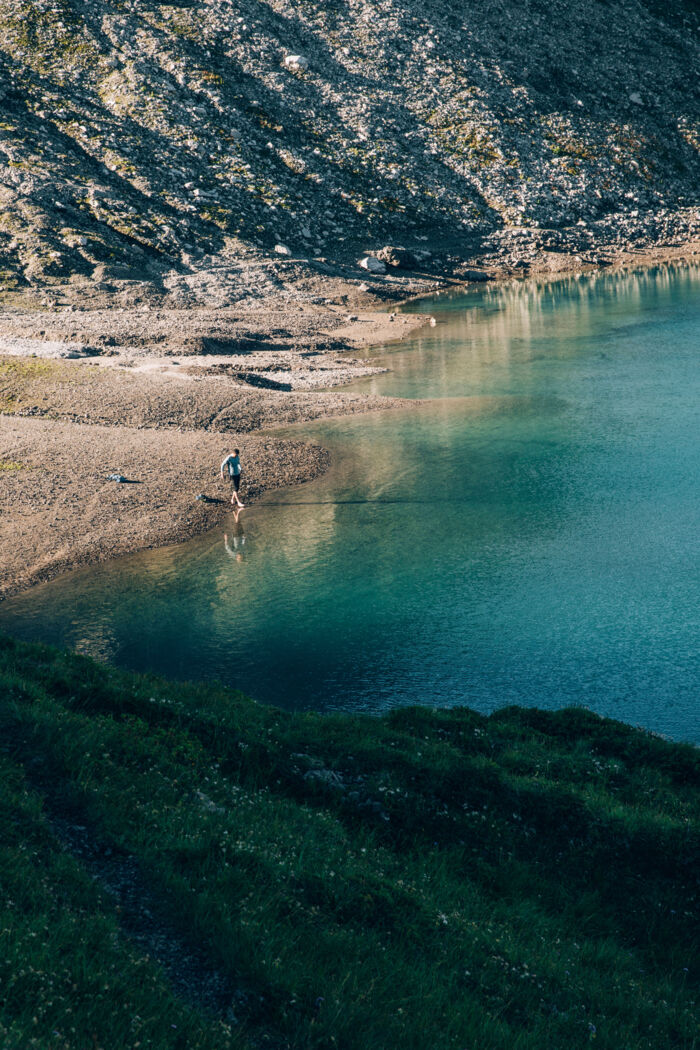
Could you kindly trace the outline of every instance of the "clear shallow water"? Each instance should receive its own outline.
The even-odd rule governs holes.
[[[441,323],[381,357],[393,370],[357,388],[432,400],[424,405],[304,427],[304,432],[334,449],[332,473],[312,484],[269,496],[222,531],[177,548],[139,555],[64,577],[0,606],[0,630],[69,645],[129,668],[150,669],[178,678],[219,678],[259,699],[291,707],[377,710],[399,704],[468,704],[486,712],[510,703],[551,707],[577,704],[682,739],[700,742],[698,630],[700,591],[697,533],[700,504],[699,386],[700,271],[675,271],[492,289],[423,304]]]

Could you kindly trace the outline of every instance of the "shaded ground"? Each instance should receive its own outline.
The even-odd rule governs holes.
[[[356,271],[358,257],[395,242],[415,251],[468,258],[479,244],[494,253],[499,235],[534,230],[555,251],[589,248],[587,228],[597,226],[596,242],[658,244],[697,231],[700,99],[698,13],[695,1],[665,5],[656,0],[605,0],[582,5],[574,0],[440,0],[373,0],[372,4],[291,3],[287,0],[125,5],[119,0],[17,0],[0,5],[0,286],[42,289],[81,280],[104,290],[136,277],[185,305],[216,300],[220,305],[268,298],[295,283],[288,261],[295,260],[299,295],[315,295],[301,284],[330,259]],[[284,59],[297,52],[304,68],[290,67]]]
[[[592,1042],[605,1050],[696,1050],[698,1029],[699,752],[587,712],[505,709],[487,718],[464,707],[447,711],[409,708],[380,717],[283,713],[214,685],[190,685],[115,671],[82,657],[1,637],[0,644],[0,926],[0,1044],[6,1049],[93,1047],[128,1050],[299,1050],[306,1047],[364,1050],[488,1047],[492,1050],[588,1050]]]

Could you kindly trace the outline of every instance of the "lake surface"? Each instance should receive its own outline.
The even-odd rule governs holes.
[[[544,285],[511,284],[416,304],[440,321],[399,347],[376,355],[393,370],[356,388],[430,401],[419,406],[305,426],[302,432],[333,448],[331,473],[306,486],[271,494],[223,530],[182,545],[74,573],[0,605],[0,627],[24,638],[61,643],[129,668],[154,670],[176,678],[217,678],[261,700],[287,707],[376,711],[401,704],[469,705],[486,712],[509,703],[554,708],[575,704],[681,739],[700,742],[698,521],[700,508],[699,374],[700,270],[680,268],[627,276],[602,275]]]

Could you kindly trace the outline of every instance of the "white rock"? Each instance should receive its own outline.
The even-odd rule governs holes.
[[[285,55],[283,63],[285,68],[291,71],[303,71],[309,68],[309,64],[308,60],[305,56],[296,54]]]
[[[386,274],[386,266],[382,261],[372,256],[367,256],[357,261],[358,265],[362,268],[372,273],[379,274]]]
[[[634,92],[629,94],[629,101],[636,105],[641,106],[643,105],[643,100],[641,94],[638,92]]]
[[[286,245],[280,244],[275,244],[274,250],[277,254],[285,256],[291,256],[291,251]]]

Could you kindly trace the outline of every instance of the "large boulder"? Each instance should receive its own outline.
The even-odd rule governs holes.
[[[471,269],[464,270],[462,275],[464,280],[472,282],[485,282],[490,280],[489,274],[483,271]]]
[[[410,251],[400,246],[385,246],[376,253],[376,257],[388,265],[395,268],[414,269],[417,264],[416,256]]]
[[[301,72],[307,70],[309,66],[309,61],[305,56],[297,54],[289,54],[284,57],[283,64],[285,68],[293,72]]]

